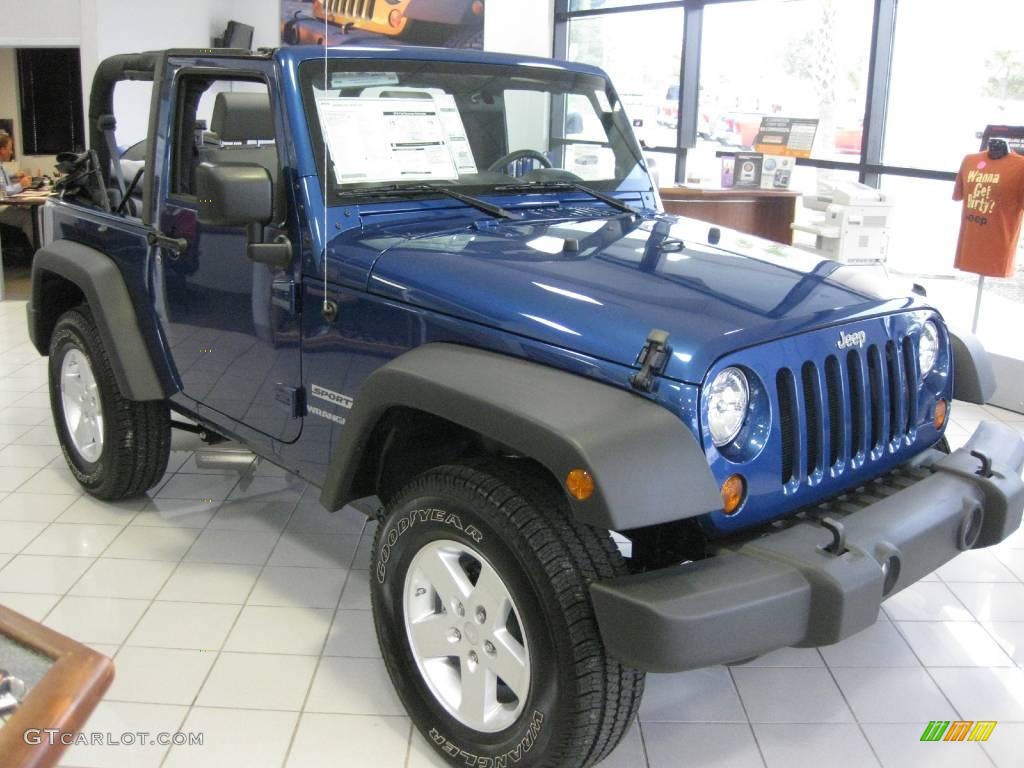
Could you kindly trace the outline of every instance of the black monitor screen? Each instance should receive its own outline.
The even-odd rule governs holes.
[[[222,41],[222,47],[234,49],[243,49],[247,50],[251,49],[254,30],[252,26],[232,20],[228,22]]]

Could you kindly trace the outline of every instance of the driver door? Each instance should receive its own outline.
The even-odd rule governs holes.
[[[225,417],[277,440],[293,442],[301,432],[299,326],[292,296],[292,265],[284,270],[251,261],[246,253],[251,234],[246,227],[207,226],[199,221],[195,179],[199,163],[256,163],[266,168],[275,184],[275,226],[259,234],[265,241],[286,230],[287,208],[281,184],[278,130],[283,121],[275,118],[268,81],[258,75],[229,77],[200,70],[182,70],[175,79],[175,116],[170,148],[171,168],[159,214],[160,231],[171,238],[182,238],[188,246],[179,253],[163,252],[156,272],[157,290],[162,299],[164,329],[184,394],[219,424]]]

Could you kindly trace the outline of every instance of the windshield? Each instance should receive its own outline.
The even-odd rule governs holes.
[[[648,191],[652,186],[628,120],[610,83],[602,77],[538,67],[443,62],[328,59],[303,63],[301,73],[303,97],[321,176],[333,202],[381,190],[429,185],[482,194],[510,184],[583,183],[597,190]]]

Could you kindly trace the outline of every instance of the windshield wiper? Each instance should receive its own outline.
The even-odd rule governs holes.
[[[443,186],[428,184],[392,184],[384,186],[354,189],[336,190],[338,197],[372,197],[377,196],[390,197],[413,196],[425,194],[434,194],[446,196],[499,218],[519,219],[520,216],[502,207],[477,198],[453,190]]]
[[[632,206],[612,196],[593,189],[586,185],[571,181],[534,181],[494,186],[495,191],[514,191],[523,190],[527,191],[540,190],[566,190],[571,189],[583,192],[617,209],[639,217],[640,212]]]

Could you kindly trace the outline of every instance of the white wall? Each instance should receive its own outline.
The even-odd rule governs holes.
[[[491,51],[550,57],[553,51],[553,28],[554,0],[490,0],[486,3],[484,44],[486,50]]]
[[[81,37],[81,23],[80,0],[59,0],[52,2],[41,0],[0,0],[0,47],[31,47],[35,46],[72,47],[79,44]]]
[[[88,99],[93,75],[100,61],[112,55],[176,47],[209,47],[212,38],[222,32],[235,4],[235,0],[81,0],[81,55],[83,79],[83,109],[88,112]],[[118,118],[117,142],[123,146],[132,144],[146,136],[151,85],[141,83],[121,83],[115,91],[115,113]]]

